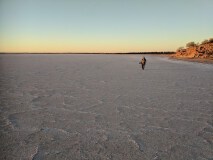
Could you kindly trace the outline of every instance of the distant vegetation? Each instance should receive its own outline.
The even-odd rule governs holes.
[[[188,42],[186,45],[186,47],[195,47],[196,46],[195,42]]]
[[[129,52],[125,54],[173,54],[176,52],[166,51],[164,52]]]
[[[208,41],[207,39],[202,41],[201,44],[213,43],[213,38],[210,38]]]
[[[13,53],[5,52],[0,52],[0,54],[173,54],[176,52],[166,51],[164,52],[110,52],[112,53],[106,52],[107,53],[103,52],[99,52],[101,53],[96,52],[92,53],[94,52],[77,52],[79,53],[71,52],[64,52],[58,53],[59,52],[54,52],[46,53],[48,52],[43,53],[39,53],[38,51],[38,53],[30,52],[17,52],[19,53],[11,52]]]
[[[213,38],[210,38],[209,41],[209,43],[213,43]]]
[[[186,44],[186,48],[194,47],[198,47],[199,45],[210,44],[208,43],[213,43],[213,38],[209,38],[209,40],[206,39],[204,40],[199,44],[200,43],[196,43],[193,41],[189,42]],[[186,49],[183,47],[179,47],[176,51],[178,52]]]
[[[207,41],[207,39],[203,40],[200,44],[198,43],[192,42],[194,41],[190,42],[189,41],[186,45],[186,48],[182,47],[179,47],[176,52],[176,57],[187,57],[194,58],[198,57],[203,58],[213,58],[213,38],[209,38]]]
[[[210,41],[208,40],[204,40],[200,43],[202,44],[206,44]]]
[[[180,47],[175,51],[179,52],[184,49],[184,47]]]

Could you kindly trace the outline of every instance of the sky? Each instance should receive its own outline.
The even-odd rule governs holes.
[[[130,52],[163,51],[173,51],[191,41],[200,42],[206,39],[213,38],[213,0],[0,0],[0,52],[91,52]]]

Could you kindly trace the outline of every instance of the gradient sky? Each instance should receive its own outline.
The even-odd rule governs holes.
[[[175,51],[178,47],[183,46],[190,41],[200,42],[206,39],[213,37],[213,0],[0,0],[0,52],[129,52],[133,51],[137,52],[144,51]]]

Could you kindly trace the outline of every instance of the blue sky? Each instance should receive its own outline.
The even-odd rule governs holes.
[[[0,52],[129,52],[134,51],[138,52],[143,51],[175,51],[178,47],[183,46],[190,41],[200,42],[205,39],[213,37],[213,0],[179,0],[175,1],[169,0],[132,0],[0,0]]]

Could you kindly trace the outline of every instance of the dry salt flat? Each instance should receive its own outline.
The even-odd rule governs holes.
[[[93,159],[132,160],[213,160],[213,65],[172,60],[161,56],[145,55],[148,62],[144,71],[138,63],[142,55],[42,55],[13,55],[0,55],[0,159],[13,160],[60,160],[64,159],[81,160]]]

